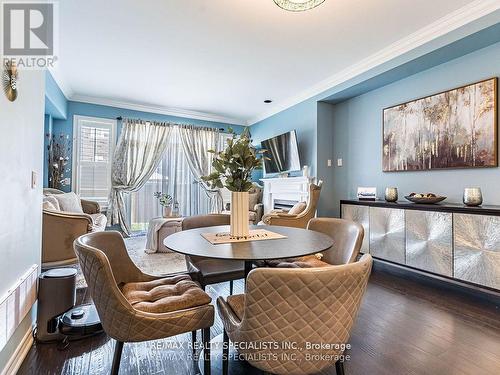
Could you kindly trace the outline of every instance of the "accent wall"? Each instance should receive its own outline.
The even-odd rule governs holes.
[[[339,215],[339,199],[355,197],[357,186],[376,186],[379,197],[383,199],[383,190],[388,186],[398,187],[400,199],[412,192],[431,192],[447,196],[448,203],[461,203],[464,187],[481,187],[484,197],[484,204],[500,205],[500,193],[498,189],[500,182],[500,168],[458,169],[411,172],[382,172],[382,112],[383,108],[486,79],[500,76],[500,42],[490,46],[394,83],[338,104],[330,104],[330,125],[333,129],[330,140],[332,146],[334,159],[343,158],[343,167],[333,167],[332,179],[335,183],[331,203],[321,213],[327,215]]]

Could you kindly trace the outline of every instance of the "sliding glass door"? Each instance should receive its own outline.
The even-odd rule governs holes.
[[[173,197],[173,201],[178,203],[180,216],[188,216],[206,214],[211,213],[213,206],[209,197],[204,189],[196,180],[190,170],[186,156],[182,146],[179,129],[175,127],[169,140],[169,144],[160,164],[149,180],[142,189],[135,193],[131,194],[130,206],[131,220],[131,229],[135,232],[139,232],[146,231],[148,223],[152,218],[162,216],[162,210],[157,199],[153,196],[155,192],[161,192],[169,194]]]

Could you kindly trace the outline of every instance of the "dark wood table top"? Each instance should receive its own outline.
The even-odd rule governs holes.
[[[245,261],[275,259],[296,257],[308,255],[323,251],[329,248],[333,245],[333,240],[329,236],[315,231],[297,228],[276,226],[251,226],[251,229],[266,229],[286,236],[286,238],[278,239],[254,241],[213,245],[200,234],[209,233],[229,232],[229,226],[214,226],[194,229],[178,232],[165,238],[164,243],[166,247],[176,252],[188,255],[222,259],[247,260]]]

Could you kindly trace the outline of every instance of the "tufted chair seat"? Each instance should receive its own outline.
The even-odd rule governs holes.
[[[311,374],[320,373],[335,364],[338,374],[343,374],[342,353],[348,340],[364,295],[372,266],[372,256],[366,253],[359,261],[348,264],[318,268],[257,268],[251,271],[247,278],[245,294],[230,297],[226,300],[220,296],[217,300],[217,307],[223,323],[224,337],[223,373],[227,375],[228,339],[235,343],[256,343],[251,346],[237,345],[240,357],[259,369],[274,374]],[[292,348],[286,346],[274,348],[258,344],[263,342],[296,343],[298,347]],[[305,343],[328,343],[337,345],[321,348],[307,348]]]
[[[205,349],[204,374],[210,374],[210,329],[214,321],[214,307],[210,304],[211,298],[186,275],[177,275],[169,277],[159,277],[143,273],[129,257],[121,233],[113,231],[89,233],[74,240],[74,247],[91,296],[105,332],[116,341],[111,374],[118,374],[124,342],[137,342],[161,339],[192,331],[194,341],[196,330],[201,330]]]
[[[188,275],[177,275],[172,277],[163,278],[151,281],[143,282],[133,282],[124,284],[121,289],[122,293],[132,306],[137,310],[153,313],[163,313],[192,308],[209,304],[212,299],[204,292],[198,286]]]

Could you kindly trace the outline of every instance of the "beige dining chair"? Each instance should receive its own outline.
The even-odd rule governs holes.
[[[355,262],[359,255],[363,241],[364,235],[364,228],[359,224],[349,220],[334,218],[312,218],[308,224],[307,229],[323,233],[331,237],[334,243],[332,247],[318,254],[300,257],[276,260],[269,260],[264,262],[265,266],[273,267],[288,268],[292,267],[299,268],[326,267],[325,266],[346,264]]]
[[[137,342],[161,339],[201,329],[205,348],[204,365],[205,374],[210,374],[210,329],[214,321],[214,307],[210,304],[211,298],[187,275],[178,275],[167,277],[154,276],[143,273],[130,259],[121,234],[115,231],[88,233],[75,240],[74,247],[91,296],[105,332],[116,341],[111,374],[118,374],[124,342]]]
[[[251,364],[261,370],[275,374],[309,374],[318,373],[335,364],[338,374],[343,374],[342,354],[347,343],[366,289],[372,265],[372,256],[366,253],[358,262],[343,265],[320,268],[256,268],[248,274],[245,294],[230,296],[225,300],[222,296],[217,299],[218,310],[224,326],[224,337],[223,358],[227,360],[229,338],[238,348],[239,354]],[[306,343],[327,343],[333,345],[316,347],[307,347]],[[227,375],[228,361],[223,361],[223,373]],[[279,343],[278,347],[265,345],[265,343]],[[238,345],[241,343],[251,343],[254,345]],[[284,345],[295,342],[296,346]]]
[[[215,259],[198,256],[186,256],[186,265],[189,272],[198,274],[198,281],[201,285],[203,289],[208,285],[229,281],[230,285],[230,294],[233,294],[233,280],[244,278],[244,262],[242,261]],[[230,225],[230,216],[222,214],[211,214],[207,215],[194,216],[185,218],[182,223],[182,230],[196,229],[196,228],[226,225]]]

